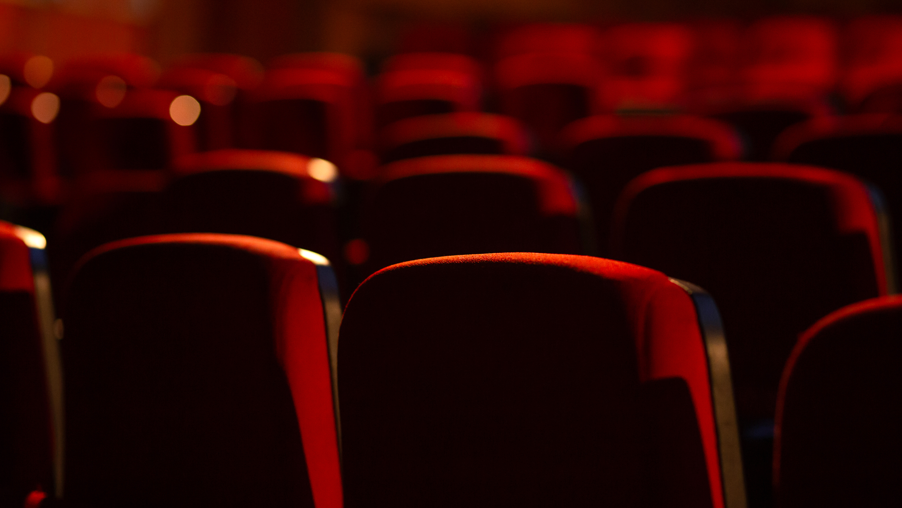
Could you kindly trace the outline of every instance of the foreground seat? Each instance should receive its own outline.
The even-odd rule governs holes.
[[[828,313],[850,303],[886,294],[892,289],[880,226],[881,211],[871,199],[870,189],[850,175],[820,168],[780,164],[721,163],[658,169],[644,174],[629,185],[617,206],[613,237],[613,255],[620,259],[656,269],[707,288],[719,304],[729,342],[737,408],[744,440],[743,447],[750,497],[763,504],[769,492],[774,409],[780,375],[799,334]]]
[[[838,310],[817,323],[801,337],[784,372],[778,400],[774,479],[778,506],[806,507],[825,506],[878,506],[892,504],[898,499],[899,455],[902,451],[902,442],[896,424],[902,417],[902,409],[897,402],[902,394],[902,378],[898,366],[902,358],[902,300],[898,296],[870,300]]]
[[[380,271],[359,286],[346,308],[340,331],[338,384],[341,401],[344,479],[347,506],[744,506],[726,353],[715,306],[703,292],[645,268],[592,257],[523,253],[432,258],[399,264]]]
[[[364,235],[369,243],[371,254],[369,272],[398,262],[433,256],[515,251],[546,252],[578,254],[583,252],[580,207],[565,173],[552,165],[527,157],[482,155],[450,155],[408,159],[384,166],[362,215]]]
[[[31,491],[54,492],[54,452],[59,450],[59,413],[60,377],[58,353],[52,329],[54,317],[45,257],[43,249],[44,238],[36,232],[0,221],[0,506],[21,506]]]
[[[64,499],[75,506],[273,506],[340,507],[342,498],[330,368],[330,345],[340,311],[328,263],[322,256],[267,240],[238,236],[198,234],[145,237],[106,245],[84,258],[67,293],[63,347],[66,381],[66,439]]]

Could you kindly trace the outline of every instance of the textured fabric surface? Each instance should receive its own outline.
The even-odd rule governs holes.
[[[428,259],[399,264],[378,272],[361,285],[348,304],[342,324],[339,346],[339,374],[346,497],[348,506],[388,505],[397,506],[712,506],[721,506],[706,360],[694,308],[687,293],[658,272],[597,258],[538,254],[491,254]],[[715,486],[709,488],[708,468],[712,450]]]

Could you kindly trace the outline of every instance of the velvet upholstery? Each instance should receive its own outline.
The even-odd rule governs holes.
[[[340,331],[338,381],[341,406],[346,501],[349,506],[723,506],[705,345],[692,299],[684,289],[656,271],[598,258],[530,253],[511,253],[433,258],[394,265],[371,276],[355,292],[346,309]]]
[[[898,403],[902,389],[902,379],[898,366],[902,356],[902,298],[884,297],[848,306],[827,316],[802,335],[783,374],[778,401],[774,480],[778,507],[852,506],[879,506],[895,504],[899,494],[899,456],[902,451],[902,441],[896,425],[902,418],[902,409]]]
[[[194,234],[145,237],[106,245],[85,256],[67,293],[63,347],[67,387],[66,410],[65,501],[76,506],[294,506],[341,507],[341,488],[325,319],[319,268],[297,249],[269,240],[229,235]]]

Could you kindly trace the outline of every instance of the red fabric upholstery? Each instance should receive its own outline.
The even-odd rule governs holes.
[[[345,485],[348,506],[380,505],[405,506],[591,506],[723,506],[705,348],[692,300],[683,289],[656,271],[598,258],[526,253],[511,253],[435,258],[404,263],[381,270],[359,286],[346,308],[340,334],[339,363]],[[695,408],[686,413],[659,414],[656,430],[646,428],[651,392],[672,382],[679,389],[669,394],[672,407]],[[655,446],[666,448],[669,438],[686,446],[660,463]]]
[[[565,164],[583,183],[593,214],[598,252],[605,253],[608,247],[613,210],[617,197],[631,180],[644,172],[658,167],[739,159],[742,149],[738,135],[729,125],[710,119],[683,115],[622,117],[609,115],[600,115],[577,121],[568,126],[561,135]]]
[[[63,342],[67,379],[65,496],[69,502],[103,506],[158,506],[241,505],[341,507],[342,498],[327,339],[317,266],[288,245],[250,237],[196,234],[138,238],[107,245],[84,257],[69,291],[65,312],[66,336]]]
[[[383,128],[380,133],[380,142],[383,162],[392,162],[397,160],[431,155],[470,154],[526,155],[528,148],[528,141],[525,133],[517,121],[508,117],[483,113],[454,113],[445,115],[430,115],[410,118],[393,123]]]
[[[876,213],[867,187],[850,175],[820,168],[779,164],[721,163],[658,169],[640,176],[628,186],[615,210],[613,255],[620,259],[654,268],[707,289],[718,303],[724,319],[739,418],[744,437],[743,450],[750,495],[756,503],[766,502],[770,484],[770,432],[780,374],[799,334],[824,315],[847,304],[886,293],[887,285]]]
[[[902,443],[895,425],[902,416],[898,402],[902,389],[898,366],[902,357],[899,336],[902,331],[902,298],[886,297],[866,301],[843,308],[822,319],[803,334],[796,346],[783,374],[778,401],[774,475],[778,506],[804,507],[850,505],[877,506],[895,502],[898,491],[898,457],[902,450]]]
[[[370,241],[372,269],[407,260],[442,255],[513,251],[581,253],[580,229],[577,203],[565,174],[555,167],[536,160],[518,156],[452,155],[408,159],[385,166],[374,186],[370,201],[363,213],[364,231]]]
[[[871,93],[882,87],[902,82],[902,16],[881,15],[861,17],[853,20],[845,30],[843,44],[846,50],[846,65],[842,75],[841,89],[847,101],[854,106],[861,106],[862,101]]]
[[[810,16],[765,17],[752,24],[743,36],[744,40],[744,67],[741,72],[744,80],[755,83],[789,83],[809,86],[816,90],[825,91],[832,89],[838,78],[837,30],[829,19]]]
[[[38,316],[30,250],[23,239],[22,231],[8,223],[0,222],[0,434],[0,504],[13,507],[22,506],[31,491],[40,487],[53,488],[53,447],[49,395],[41,333]]]

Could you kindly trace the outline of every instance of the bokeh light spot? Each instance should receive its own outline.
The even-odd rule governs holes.
[[[349,264],[357,266],[364,264],[369,258],[369,245],[364,239],[353,239],[346,243],[343,250],[344,258]]]
[[[27,60],[24,67],[24,77],[26,82],[31,86],[35,88],[42,88],[49,82],[53,74],[54,68],[53,61],[49,58],[45,56],[35,56]]]
[[[194,124],[200,116],[201,110],[201,104],[194,98],[187,95],[182,95],[175,98],[170,105],[169,112],[173,121],[182,126],[189,126]]]
[[[113,108],[117,106],[124,100],[127,89],[127,83],[120,77],[111,75],[103,78],[98,82],[95,93],[97,99],[104,107]]]
[[[313,158],[308,163],[308,174],[313,178],[320,181],[328,183],[336,180],[338,176],[338,172],[336,166],[332,163],[326,160],[318,158]]]
[[[31,104],[31,110],[33,117],[42,123],[47,124],[51,123],[56,117],[59,112],[60,104],[59,97],[51,93],[46,92],[38,95],[34,98]]]

